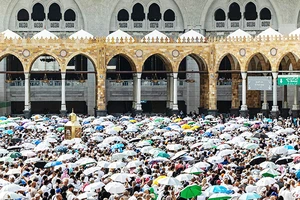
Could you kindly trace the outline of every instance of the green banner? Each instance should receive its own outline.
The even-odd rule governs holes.
[[[300,76],[298,75],[280,75],[278,76],[278,80],[277,82],[279,86],[292,85],[300,85]]]
[[[10,107],[11,106],[11,102],[0,102],[0,108]]]

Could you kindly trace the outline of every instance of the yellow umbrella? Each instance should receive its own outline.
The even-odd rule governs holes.
[[[190,125],[186,124],[185,124],[181,126],[181,128],[186,129],[190,129],[192,127]]]
[[[154,185],[158,185],[159,183],[157,182],[161,179],[166,178],[166,176],[160,176],[154,180],[153,183]]]
[[[130,120],[131,123],[136,123],[136,120]]]
[[[190,129],[193,130],[195,130],[201,127],[199,126],[194,126]]]
[[[119,132],[123,129],[119,126],[116,126],[112,128],[114,130],[118,132]]]
[[[174,120],[175,123],[179,122],[183,119],[180,118],[178,118]]]

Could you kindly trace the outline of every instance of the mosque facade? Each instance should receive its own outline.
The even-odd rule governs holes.
[[[261,1],[197,0],[139,0],[117,0],[113,1],[101,0],[64,0],[42,1],[15,0],[1,2],[0,30],[4,31],[8,29],[20,37],[7,37],[3,34],[0,40],[1,57],[0,70],[0,114],[24,114],[28,117],[30,113],[49,114],[70,112],[73,108],[78,113],[101,115],[132,112],[157,113],[197,112],[214,114],[218,113],[249,114],[260,112],[275,116],[290,113],[297,116],[299,111],[298,92],[298,85],[277,85],[278,78],[284,75],[297,77],[299,65],[299,33],[289,34],[300,26],[300,2],[293,0],[286,1],[272,0]],[[263,79],[268,78],[272,81],[269,89],[250,88],[249,77]],[[107,36],[118,31],[131,35],[126,39],[113,38],[108,40]],[[94,36],[82,38],[71,38],[69,36],[81,30]],[[199,33],[205,37],[179,38],[191,30]],[[238,29],[242,30],[248,36],[227,37]],[[144,36],[153,32],[159,35],[149,38]],[[42,37],[35,36],[43,31]]]

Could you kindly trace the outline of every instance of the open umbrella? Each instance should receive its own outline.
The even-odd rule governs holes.
[[[4,192],[0,192],[0,199],[7,199],[11,200],[11,199],[15,200],[16,199],[20,199],[24,197],[24,196],[21,195],[14,192],[8,191],[2,191]]]
[[[276,169],[277,167],[275,163],[268,161],[266,161],[262,163],[261,162],[260,167],[261,167],[265,169],[265,168],[269,168]]]
[[[86,176],[91,174],[97,171],[100,171],[101,169],[101,167],[91,167],[86,169],[82,172],[86,175]]]
[[[64,154],[62,155],[56,160],[60,161],[64,161],[69,160],[75,157],[75,155],[73,154]]]
[[[114,181],[123,183],[128,182],[130,181],[130,177],[129,174],[123,173],[115,173],[117,174],[113,174],[110,178]]]
[[[261,196],[259,194],[255,193],[246,193],[242,194],[239,198],[239,200],[255,200],[261,198]]]
[[[250,161],[251,162],[248,164],[252,165],[258,165],[264,162],[264,160],[265,162],[267,158],[262,156],[258,156],[254,158]]]
[[[222,200],[231,199],[232,197],[230,195],[221,193],[216,193],[218,194],[214,194],[209,197],[208,200]]]
[[[261,175],[264,177],[272,177],[273,178],[279,175],[279,173],[275,170],[271,168],[266,168],[268,169],[264,169],[264,170],[260,172],[260,176]]]
[[[48,163],[45,161],[36,161],[38,162],[34,163],[34,166],[38,168],[44,168],[44,166]]]
[[[159,180],[158,181],[159,184],[163,185],[176,186],[180,186],[182,185],[180,181],[175,178],[170,177],[167,177],[163,178]]]
[[[265,177],[263,178],[258,181],[257,181],[256,185],[259,186],[266,186],[271,185],[277,182],[276,181],[274,178],[269,177]]]
[[[194,175],[190,174],[181,174],[175,177],[175,178],[179,180],[180,182],[185,181],[190,181],[193,177],[194,179]]]
[[[208,194],[211,195],[215,193],[227,193],[228,191],[228,190],[225,186],[219,185],[214,185],[209,187],[204,191]]]
[[[0,192],[6,192],[4,191],[14,192],[20,191],[24,191],[28,190],[24,187],[22,187],[16,184],[12,183],[12,184],[7,185],[2,188],[1,188]]]
[[[143,165],[143,162],[138,160],[134,161],[130,161],[126,166],[128,168],[135,168],[141,165]]]
[[[61,152],[66,153],[68,149],[66,148],[68,147],[62,146],[59,146],[55,147],[55,149],[56,152]]]
[[[193,167],[188,168],[184,170],[185,173],[198,175],[199,174],[205,172],[203,170],[197,167],[193,166]]]
[[[96,182],[91,184],[90,184],[84,188],[84,190],[85,192],[90,191],[94,191],[101,188],[105,186],[106,185],[102,182]]]
[[[109,168],[110,162],[105,161],[101,161],[99,162],[98,162],[97,166],[104,168]]]
[[[153,184],[156,185],[160,184],[159,183],[158,181],[164,178],[166,178],[166,176],[159,176],[159,177],[153,180]]]
[[[18,158],[22,156],[23,155],[19,152],[13,152],[8,155],[12,158]]]
[[[122,162],[118,161],[116,162],[110,163],[108,166],[108,168],[112,168],[116,169],[124,167],[126,164]]]
[[[195,185],[190,185],[186,187],[180,192],[180,197],[187,199],[191,198],[196,197],[202,194],[201,186]]]
[[[275,161],[275,164],[282,165],[282,164],[286,164],[292,162],[293,162],[293,158],[289,157],[281,157],[283,158],[279,158],[279,159]]]
[[[116,182],[111,182],[109,183],[105,186],[105,190],[110,193],[115,194],[123,193],[126,190],[124,185],[120,183]]]
[[[62,164],[62,162],[60,161],[51,161],[53,162],[48,162],[44,167],[44,168],[48,168],[57,166]]]

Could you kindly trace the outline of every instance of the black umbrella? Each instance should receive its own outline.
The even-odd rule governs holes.
[[[142,138],[134,138],[130,140],[129,143],[139,142],[141,139]]]
[[[22,139],[20,138],[13,138],[12,137],[11,142],[15,144],[22,141]]]
[[[38,168],[42,168],[42,170],[47,163],[46,161],[39,161],[35,163],[34,166]]]
[[[268,138],[269,138],[266,134],[262,133],[257,133],[252,137],[261,138],[265,138],[263,139]]]
[[[281,157],[278,155],[273,155],[270,160],[270,161],[275,163],[275,161],[276,161]]]
[[[276,163],[274,164],[279,164],[279,165],[283,164],[287,164],[288,163],[293,162],[293,158],[289,157],[282,157],[284,158],[280,158],[274,162]]]
[[[8,151],[13,150],[19,150],[23,147],[19,146],[12,146],[7,148]]]
[[[258,157],[256,157],[251,160],[249,164],[252,165],[258,165],[264,162],[264,160],[265,162],[267,158],[262,156]]]

